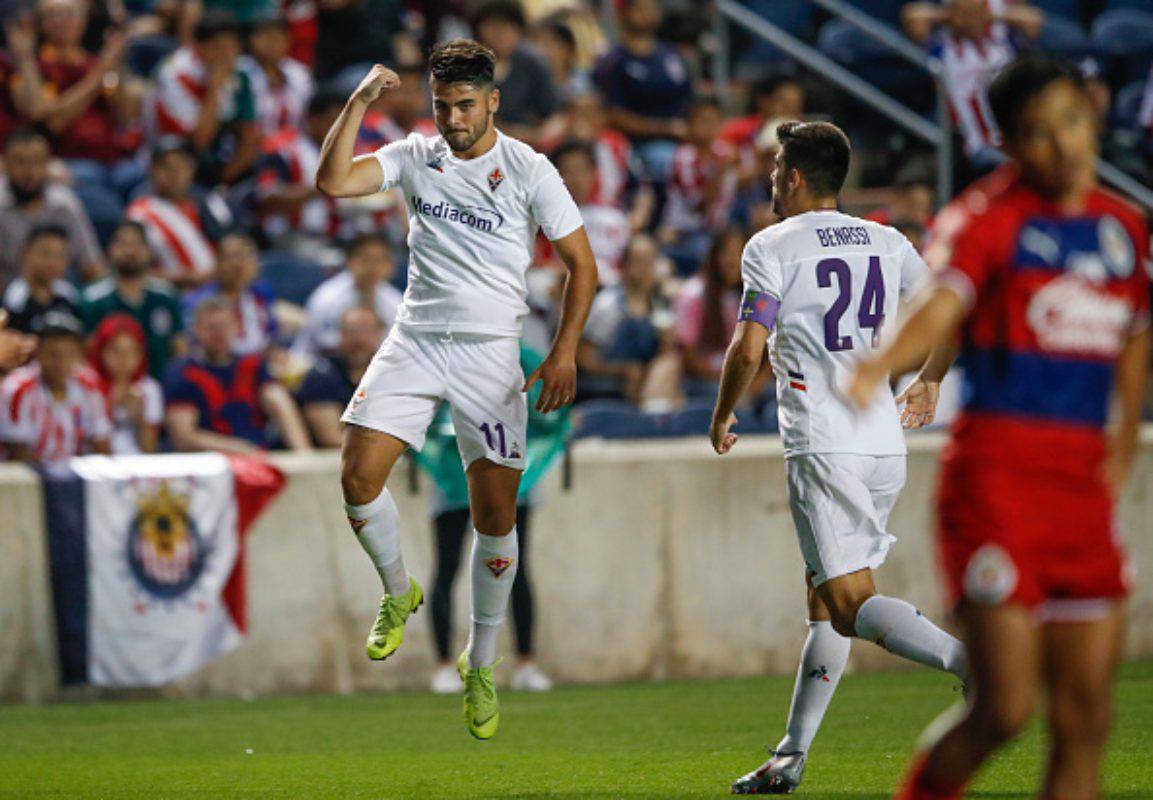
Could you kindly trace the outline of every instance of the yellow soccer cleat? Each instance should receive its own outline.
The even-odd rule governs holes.
[[[474,669],[470,668],[467,651],[460,655],[457,665],[461,679],[465,686],[464,703],[464,715],[467,729],[472,736],[480,740],[490,739],[495,733],[499,724],[499,706],[493,676],[493,669],[499,660],[491,666]]]
[[[382,597],[379,613],[367,640],[366,652],[371,660],[384,660],[399,648],[402,642],[404,626],[409,615],[415,612],[424,601],[422,587],[411,575],[409,579],[410,585],[408,591],[404,595],[394,596],[386,594]]]

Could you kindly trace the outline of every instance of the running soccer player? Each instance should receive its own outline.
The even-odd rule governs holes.
[[[412,134],[367,156],[353,158],[357,133],[366,110],[384,91],[399,87],[396,73],[377,64],[354,92],[323,144],[316,185],[329,196],[360,196],[400,186],[409,211],[409,280],[397,321],[368,368],[342,418],[347,425],[343,447],[342,486],[351,527],[381,576],[385,593],[365,648],[370,659],[384,660],[400,646],[405,622],[423,601],[422,587],[405,570],[400,544],[398,511],[385,482],[406,446],[419,450],[440,402],[449,402],[468,483],[474,533],[471,565],[472,625],[469,643],[457,662],[464,686],[467,730],[478,739],[490,739],[500,722],[493,678],[498,632],[517,570],[516,495],[525,461],[527,412],[524,392],[539,380],[543,387],[536,407],[544,413],[571,402],[575,388],[575,353],[597,284],[597,270],[578,209],[549,160],[493,127],[501,96],[493,84],[494,54],[470,40],[456,40],[436,47],[430,57],[431,87],[438,137]],[[520,367],[519,334],[526,311],[526,274],[538,225],[553,244],[569,270],[559,329],[550,353],[526,381]]]
[[[896,401],[888,385],[875,387],[861,412],[850,407],[838,388],[856,360],[876,347],[882,326],[895,317],[899,302],[928,270],[908,240],[893,228],[839,213],[836,200],[850,165],[850,142],[833,124],[787,122],[776,129],[782,148],[772,175],[774,211],[785,220],[754,235],[742,256],[745,293],[736,330],[727,353],[710,431],[713,448],[722,456],[736,444],[734,408],[760,366],[766,347],[778,382],[779,417],[785,451],[790,506],[805,563],[810,631],[803,649],[785,735],[767,762],[731,785],[734,794],[791,793],[801,782],[807,753],[847,662],[852,636],[875,642],[896,655],[967,678],[967,663],[961,643],[928,620],[908,602],[876,593],[872,572],[882,564],[895,538],[886,531],[887,518],[905,481],[905,445],[901,425],[915,429],[933,420],[940,381],[949,365],[948,353],[935,354],[918,380]]]
[[[888,372],[914,367],[931,347],[961,334],[966,401],[942,465],[938,502],[940,549],[949,592],[957,610],[974,669],[970,703],[963,716],[941,722],[940,735],[916,761],[899,797],[913,800],[959,799],[985,758],[1023,729],[1042,687],[1048,694],[1049,755],[1041,798],[1098,799],[1101,761],[1109,727],[1111,681],[1120,650],[1127,585],[1125,560],[1116,537],[1114,501],[1123,488],[1135,450],[1149,363],[1148,232],[1141,214],[1096,183],[1098,137],[1095,115],[1078,73],[1046,58],[1028,57],[1010,64],[990,85],[989,98],[1010,162],[968,190],[938,216],[929,256],[939,276],[890,345],[859,365],[849,389],[857,404],[871,398]],[[1105,428],[1113,395],[1116,423]]]

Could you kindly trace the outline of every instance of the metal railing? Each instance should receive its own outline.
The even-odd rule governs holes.
[[[909,132],[932,145],[936,149],[937,172],[936,194],[939,206],[952,199],[953,175],[953,125],[941,63],[899,32],[843,0],[806,0],[854,27],[895,54],[928,73],[936,85],[935,123],[912,110],[826,56],[817,49],[733,0],[716,0],[717,18],[715,34],[720,42],[727,42],[726,22],[732,23],[763,39]],[[1100,178],[1153,211],[1153,191],[1112,164],[1101,159],[1098,169]],[[724,58],[717,57],[714,67],[714,81],[727,74],[727,47]]]

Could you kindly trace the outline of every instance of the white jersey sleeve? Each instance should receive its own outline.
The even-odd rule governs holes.
[[[32,413],[33,409],[33,392],[26,390],[22,392],[16,391],[21,387],[20,373],[12,373],[0,389],[0,401],[4,410],[0,423],[0,440],[7,443],[31,445],[36,441],[36,431]]]
[[[401,181],[412,157],[412,143],[409,137],[386,145],[373,152],[374,156],[381,167],[382,175],[382,182],[379,191],[383,192],[398,185]]]
[[[907,239],[902,236],[903,241],[898,253],[900,260],[900,270],[899,291],[902,298],[908,297],[918,289],[928,273],[928,267],[921,256]]]
[[[580,211],[555,167],[545,157],[541,156],[534,171],[534,179],[530,192],[530,208],[544,235],[552,242],[570,235],[584,224]]]
[[[738,318],[742,322],[755,322],[772,331],[781,305],[783,275],[781,262],[768,243],[772,237],[753,237],[746,245],[742,255],[742,277],[744,285],[744,292]]]

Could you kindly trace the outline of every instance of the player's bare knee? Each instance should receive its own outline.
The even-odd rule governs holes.
[[[991,747],[998,747],[1017,737],[1026,727],[1033,713],[1033,701],[1018,698],[984,703],[978,701],[971,714],[971,719],[978,737]]]
[[[342,455],[341,484],[345,502],[352,505],[365,505],[379,496],[387,479],[387,475],[377,474],[377,471],[369,469],[365,458],[358,451],[346,447]]]
[[[828,610],[829,617],[833,628],[840,636],[853,637],[857,635],[855,625],[856,616],[855,609],[851,614],[840,608],[833,607]]]
[[[1085,745],[1097,742],[1103,742],[1107,737],[1112,718],[1112,707],[1109,692],[1087,689],[1083,691],[1059,691],[1051,694],[1049,708],[1049,724],[1055,738],[1065,741],[1075,741]]]
[[[496,505],[474,503],[473,514],[473,525],[476,531],[486,536],[502,536],[511,532],[516,524],[516,511],[514,506],[510,509],[501,508]]]

